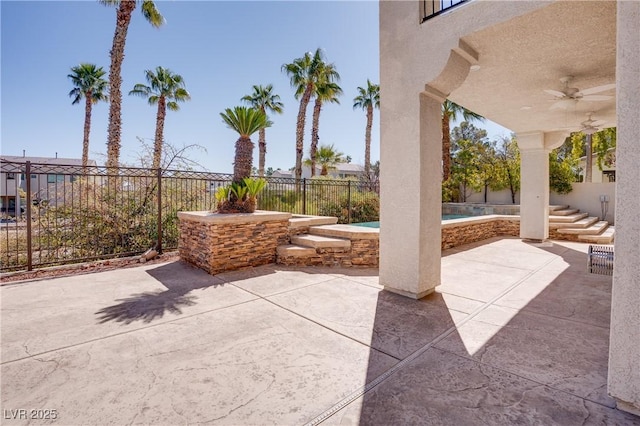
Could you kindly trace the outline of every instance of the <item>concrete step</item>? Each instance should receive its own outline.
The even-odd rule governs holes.
[[[555,216],[566,216],[575,214],[579,212],[579,209],[576,209],[565,208],[561,209],[557,209],[550,212],[550,215]]]
[[[307,257],[316,255],[316,249],[308,247],[304,247],[292,244],[288,244],[286,245],[279,245],[277,248],[277,256],[282,257]]]
[[[367,227],[341,224],[331,225],[313,226],[309,228],[309,234],[330,237],[342,238],[351,240],[356,239],[378,239],[379,235],[379,228],[371,228]]]
[[[289,220],[289,228],[294,229],[304,227],[325,225],[336,224],[338,220],[338,217],[323,216],[301,215],[296,215],[292,216]]]
[[[341,248],[350,249],[351,245],[351,241],[346,239],[327,237],[319,235],[302,234],[291,237],[291,243],[300,246],[315,248]]]
[[[549,220],[550,224],[553,223],[566,223],[575,222],[585,218],[590,215],[587,213],[573,213],[575,214],[563,215],[550,215]]]
[[[588,217],[581,219],[574,222],[550,222],[549,225],[550,228],[562,229],[568,228],[583,229],[590,227],[598,222],[600,218],[594,217]]]
[[[598,235],[602,233],[610,224],[606,221],[599,221],[591,226],[584,228],[566,228],[558,229],[558,232],[563,234],[584,235]]]
[[[553,214],[553,212],[557,210],[562,210],[567,209],[571,206],[567,205],[549,205],[549,213],[552,214]]]
[[[595,235],[578,235],[579,242],[580,241],[588,242],[598,244],[611,244],[614,242],[615,234],[615,230],[613,226],[608,226],[601,234]]]

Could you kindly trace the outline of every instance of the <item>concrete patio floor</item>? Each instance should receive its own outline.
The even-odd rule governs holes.
[[[516,239],[493,239],[443,252],[442,284],[434,294],[417,301],[380,290],[376,269],[287,268],[274,265],[212,276],[181,261],[114,271],[3,285],[1,289],[1,360],[2,424],[159,424],[248,424],[477,425],[539,424],[544,425],[640,425],[640,418],[617,410],[606,391],[611,278],[586,273],[586,244],[563,242],[529,244]],[[55,420],[31,419],[51,412],[55,410]]]

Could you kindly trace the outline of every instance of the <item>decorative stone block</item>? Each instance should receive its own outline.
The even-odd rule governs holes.
[[[257,211],[253,213],[223,214],[204,212],[179,212],[180,228],[179,252],[182,259],[212,274],[253,266],[275,263],[277,245],[288,244],[288,223],[291,213]]]

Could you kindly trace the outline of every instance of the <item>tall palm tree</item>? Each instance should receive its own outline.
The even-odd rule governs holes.
[[[484,121],[484,117],[469,110],[447,99],[442,103],[442,153],[443,175],[443,181],[447,181],[449,179],[451,172],[451,150],[450,127],[450,119],[456,120],[459,115],[461,115],[465,121]]]
[[[74,98],[72,104],[78,104],[83,97],[85,100],[85,110],[84,131],[82,155],[82,165],[85,172],[87,167],[89,147],[89,139],[91,123],[92,105],[100,101],[108,101],[108,96],[107,94],[108,82],[103,78],[106,73],[102,67],[98,67],[94,64],[82,63],[79,65],[71,68],[72,73],[68,75],[75,87],[69,92],[69,96]]]
[[[152,0],[98,0],[104,5],[117,7],[116,18],[116,26],[110,53],[111,61],[109,74],[110,102],[108,134],[107,149],[107,167],[118,167],[119,161],[121,138],[121,105],[122,99],[121,86],[122,82],[121,71],[128,28],[131,20],[132,14],[138,3],[141,3],[142,14],[148,22],[155,27],[159,27],[164,23],[164,19]]]
[[[267,110],[271,112],[282,114],[284,106],[280,99],[279,95],[273,93],[273,85],[269,83],[266,87],[254,85],[252,94],[244,96],[241,100],[246,102],[252,107],[258,109],[266,114]],[[264,173],[266,150],[266,132],[264,128],[259,130],[259,162],[258,173],[260,177],[264,177]]]
[[[156,169],[160,168],[163,142],[163,133],[166,110],[177,111],[179,110],[178,102],[182,102],[190,100],[190,95],[186,89],[183,77],[177,74],[174,74],[171,70],[158,66],[155,71],[149,70],[145,71],[146,79],[150,86],[142,84],[136,84],[129,94],[147,98],[150,105],[157,105],[157,110],[156,127],[152,167]]]
[[[372,83],[367,79],[367,88],[359,87],[357,89],[359,94],[354,99],[353,109],[359,108],[365,110],[367,115],[367,121],[365,135],[365,147],[364,174],[366,179],[370,180],[370,157],[371,131],[373,119],[373,111],[375,107],[379,109],[380,103],[380,86]]]
[[[333,144],[331,145],[322,145],[317,149],[316,156],[316,162],[320,164],[321,168],[320,176],[324,176],[328,175],[328,170],[334,169],[337,164],[344,162],[343,153],[336,150]],[[309,157],[304,163],[311,166],[311,160]]]
[[[315,176],[315,170],[316,156],[319,138],[319,119],[323,103],[329,102],[339,104],[339,97],[343,92],[341,88],[335,81],[339,81],[340,77],[333,64],[327,64],[321,68],[318,77],[318,81],[315,86],[314,94],[315,99],[312,122],[311,143],[310,149],[311,171],[311,177]]]
[[[300,100],[300,105],[297,118],[296,133],[296,156],[295,175],[296,179],[300,179],[302,174],[302,159],[304,146],[303,141],[307,106],[315,89],[320,69],[325,66],[324,59],[324,55],[319,47],[314,53],[307,52],[303,57],[295,59],[292,63],[282,65],[282,69],[290,78],[290,84],[295,90],[295,98]]]
[[[258,109],[242,106],[238,106],[233,109],[227,108],[224,113],[220,113],[221,117],[228,127],[236,131],[240,136],[235,145],[234,170],[234,182],[241,183],[245,177],[250,177],[252,169],[253,151],[254,145],[250,138],[251,135],[257,131],[271,126],[272,122],[268,120],[266,113]]]

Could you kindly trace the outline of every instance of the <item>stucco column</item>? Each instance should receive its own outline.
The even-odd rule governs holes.
[[[549,194],[549,156],[550,150],[545,147],[543,132],[517,134],[518,145],[520,149],[521,161],[520,230],[520,237],[527,240],[542,241],[547,239],[549,234],[548,227],[549,220],[548,216]]]
[[[387,290],[417,299],[431,293],[440,282],[441,276],[441,116],[441,101],[423,93],[410,99],[405,98],[402,105],[391,106],[387,104],[388,110],[384,106],[381,110],[381,212],[379,282]]]
[[[608,388],[609,394],[616,399],[618,408],[640,416],[640,261],[640,222],[637,217],[640,210],[640,118],[638,114],[640,110],[640,48],[640,32],[637,27],[640,20],[640,3],[632,1],[617,1],[617,48],[616,52],[617,130],[616,165],[615,256],[611,309],[610,342]]]

